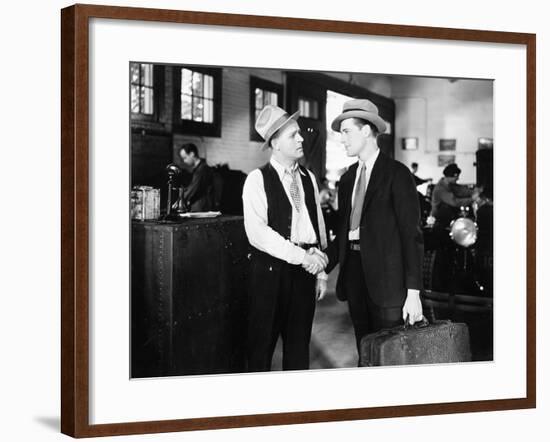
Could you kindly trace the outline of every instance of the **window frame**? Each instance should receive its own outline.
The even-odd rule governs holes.
[[[174,76],[174,95],[173,118],[173,128],[176,133],[216,137],[221,137],[222,117],[222,69],[190,65],[176,65],[173,70]],[[213,93],[213,117],[214,121],[212,123],[200,122],[182,119],[181,114],[181,69],[186,69],[213,77],[214,88]]]
[[[306,119],[308,119],[314,121],[320,121],[321,119],[320,107],[321,104],[317,99],[306,94],[302,94],[298,96],[298,110],[300,110],[300,117]],[[311,104],[315,104],[315,106],[316,116],[308,116],[302,113],[300,107],[300,101],[303,101],[311,105]]]
[[[130,117],[131,121],[147,121],[154,122],[159,121],[161,107],[163,103],[164,87],[164,66],[153,63],[135,61],[131,61],[128,66],[129,84],[130,85],[129,98]],[[152,87],[153,91],[153,114],[136,113],[132,112],[131,105],[132,90],[131,89],[133,84],[131,80],[131,65],[133,64],[145,65],[144,64],[152,65],[153,69],[153,83]]]

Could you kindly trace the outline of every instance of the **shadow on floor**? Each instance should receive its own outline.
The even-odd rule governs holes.
[[[35,421],[47,428],[56,432],[60,432],[60,418],[57,416],[39,416],[34,418]]]

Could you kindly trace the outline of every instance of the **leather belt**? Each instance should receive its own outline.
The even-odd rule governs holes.
[[[359,251],[361,250],[360,246],[360,242],[358,241],[349,241],[349,250],[354,251]]]

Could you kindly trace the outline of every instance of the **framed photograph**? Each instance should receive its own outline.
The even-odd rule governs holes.
[[[73,437],[87,437],[517,409],[535,407],[536,378],[535,373],[535,35],[529,34],[104,6],[75,5],[61,10],[62,38],[62,171],[61,431]],[[322,186],[334,190],[343,171],[354,161],[347,156],[340,135],[329,125],[349,99],[365,99],[375,104],[382,130],[377,140],[381,153],[407,165],[415,163],[423,182],[440,171],[418,147],[418,140],[404,134],[421,134],[427,145],[439,145],[441,151],[455,151],[457,141],[440,139],[452,123],[459,130],[469,129],[464,143],[481,148],[482,135],[501,140],[481,172],[492,194],[479,196],[483,213],[508,221],[490,231],[472,231],[472,214],[465,211],[455,216],[454,248],[460,247],[461,265],[482,269],[482,279],[469,280],[464,286],[451,285],[439,277],[448,273],[439,253],[424,255],[424,313],[433,321],[442,307],[452,310],[452,321],[469,325],[473,357],[458,363],[399,364],[370,367],[357,362],[354,335],[346,305],[333,297],[317,303],[311,338],[309,370],[281,370],[281,353],[276,346],[271,371],[249,372],[246,361],[249,246],[243,225],[241,191],[244,177],[270,159],[253,125],[266,105],[277,105],[297,115],[303,141],[304,163]],[[197,202],[186,194],[202,160],[222,183],[213,194],[212,206],[191,207]],[[473,96],[484,101],[485,121],[436,106],[437,114],[430,113],[430,100],[437,100],[443,92],[464,101]],[[346,330],[335,339],[327,336],[317,321]],[[465,182],[475,182],[476,167],[460,164]],[[419,97],[425,112],[411,112],[419,103],[396,99],[405,96]],[[496,257],[492,253],[492,243],[511,250]],[[499,169],[493,178],[493,153]],[[517,320],[512,328],[505,318],[513,316]],[[438,164],[452,156],[440,154]],[[480,240],[472,245],[470,232]],[[482,327],[482,341],[474,338]]]
[[[457,162],[456,161],[456,156],[454,155],[444,154],[446,155],[438,155],[437,158],[437,166],[440,167],[444,167],[449,164]]]
[[[456,149],[456,139],[440,139],[439,142],[439,151],[455,151]]]
[[[402,149],[405,150],[417,150],[418,148],[418,138],[416,137],[404,137],[406,138],[402,138]]]

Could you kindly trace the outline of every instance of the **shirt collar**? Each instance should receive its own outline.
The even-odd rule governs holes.
[[[199,160],[193,167],[193,171],[195,171],[201,164],[203,160],[200,157]]]
[[[372,171],[375,162],[379,155],[380,151],[379,147],[367,160],[368,161],[362,161],[360,158],[358,161],[358,170],[362,164],[366,166],[366,171]]]
[[[275,158],[271,157],[270,162],[270,163],[274,168],[278,174],[280,179],[282,180],[286,171],[287,171],[287,168],[277,161]],[[296,162],[290,172],[295,172],[297,168],[301,175],[304,175],[303,171],[300,169],[298,163]]]

